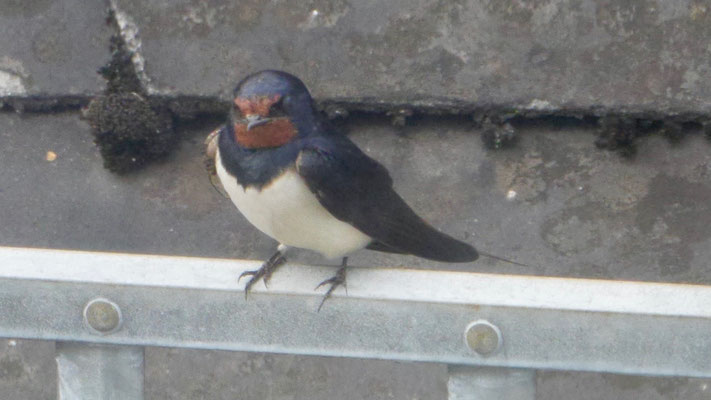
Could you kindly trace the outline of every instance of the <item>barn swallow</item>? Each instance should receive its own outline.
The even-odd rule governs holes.
[[[338,286],[344,284],[348,253],[365,248],[380,251],[413,255],[442,262],[472,262],[480,255],[474,247],[438,231],[419,217],[393,189],[393,182],[386,168],[365,154],[346,136],[333,131],[317,111],[308,89],[297,77],[281,71],[267,70],[247,76],[237,85],[228,121],[209,142],[208,151],[214,154],[216,174],[230,199],[251,224],[280,243],[277,250],[258,270],[244,272],[240,277],[251,277],[245,287],[245,295],[260,278],[267,282],[274,270],[286,261],[285,250],[290,247],[313,250],[328,258],[342,258],[341,266],[336,275],[316,286],[330,285],[318,309]]]

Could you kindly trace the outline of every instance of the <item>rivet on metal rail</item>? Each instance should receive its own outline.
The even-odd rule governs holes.
[[[503,341],[502,335],[500,329],[496,326],[485,320],[478,320],[469,324],[465,331],[465,342],[470,349],[482,356],[488,356],[493,354],[501,348]]]
[[[83,311],[84,323],[88,330],[97,335],[107,335],[118,331],[121,327],[123,320],[121,310],[117,304],[105,298],[96,298],[87,303]]]

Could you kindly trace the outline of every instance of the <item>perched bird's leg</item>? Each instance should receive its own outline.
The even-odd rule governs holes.
[[[263,281],[266,287],[271,276],[275,270],[286,262],[286,258],[285,254],[288,247],[280,244],[278,247],[276,252],[257,270],[246,271],[241,274],[238,279],[238,283],[244,276],[251,276],[251,279],[247,283],[245,287],[245,298],[247,297],[251,288],[258,280],[263,278]]]
[[[280,259],[276,260],[274,265],[263,274],[263,280],[265,287],[268,287],[269,280],[270,280],[273,273],[280,266],[286,262],[286,254],[289,249],[289,247],[280,243],[277,248],[277,252],[281,254]]]
[[[346,273],[347,261],[348,257],[343,257],[340,269],[336,273],[336,275],[330,278],[323,281],[318,285],[316,286],[315,290],[327,284],[331,285],[330,287],[324,296],[317,310],[319,312],[326,300],[330,297],[332,293],[337,287],[341,285],[345,288],[347,294]]]

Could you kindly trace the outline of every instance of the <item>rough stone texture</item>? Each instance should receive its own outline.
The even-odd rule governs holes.
[[[672,147],[660,135],[641,139],[637,159],[629,160],[593,147],[591,131],[542,125],[523,127],[518,147],[500,152],[485,150],[470,122],[457,119],[418,122],[409,128],[392,128],[385,120],[352,119],[351,136],[362,148],[389,168],[399,192],[422,215],[434,225],[489,252],[531,264],[525,268],[484,259],[472,264],[440,264],[412,257],[362,251],[351,257],[352,265],[407,266],[546,275],[679,282],[711,283],[711,273],[706,262],[711,256],[711,145],[700,135],[692,136]],[[169,159],[135,174],[119,176],[106,172],[85,125],[73,113],[43,118],[0,113],[0,217],[0,244],[7,245],[241,258],[265,258],[273,251],[274,242],[249,225],[230,202],[212,189],[202,163],[203,137],[214,126],[185,127],[178,133],[186,139]],[[296,261],[328,263],[315,254],[304,251],[295,254]],[[57,154],[56,161],[45,161],[48,150]]]
[[[446,399],[446,367],[438,364],[414,363],[281,355],[153,348],[145,354],[147,379],[146,390],[146,400],[241,399],[297,400],[356,399],[380,400],[395,399],[422,400]]]
[[[57,375],[54,360],[54,341],[0,339],[0,398],[4,399],[43,400],[56,399],[56,385]]]
[[[60,1],[42,0],[0,0],[0,53],[0,96],[57,95],[62,96],[92,94],[100,92],[105,87],[102,80],[95,71],[109,59],[108,41],[113,29],[106,23],[108,2],[100,1],[64,0]]]
[[[599,106],[612,111],[645,111],[660,117],[677,112],[710,113],[711,102],[711,7],[705,0],[597,2],[592,0],[490,1],[347,2],[338,0],[282,1],[158,1],[114,0],[112,4],[143,81],[158,94],[225,97],[246,73],[265,68],[283,68],[302,76],[317,97],[442,106],[483,107],[492,104],[531,110],[579,109],[594,114]],[[640,138],[633,160],[595,149],[592,128],[534,123],[516,127],[520,134],[516,148],[495,152],[484,150],[476,130],[464,119],[419,120],[416,115],[412,125],[393,129],[385,119],[351,118],[348,122],[354,140],[390,168],[400,193],[431,223],[492,253],[532,264],[528,269],[484,259],[469,265],[444,265],[409,257],[362,252],[352,257],[351,264],[451,268],[489,272],[699,283],[711,284],[711,150],[711,145],[698,134],[672,146],[660,136]],[[265,258],[275,244],[252,227],[210,185],[202,163],[202,139],[218,122],[178,127],[184,141],[171,157],[138,173],[120,177],[106,172],[85,124],[74,114],[33,116],[0,113],[0,245],[8,245],[222,257]],[[444,399],[447,370],[442,365],[245,353],[149,348],[146,352],[146,399]],[[97,94],[105,85],[95,71],[109,59],[110,25],[105,23],[107,2],[0,0],[0,96],[38,96],[37,101],[52,102],[51,97]],[[710,399],[711,379],[659,378],[587,373],[539,371],[537,392],[540,399]],[[2,339],[0,343],[0,399],[54,399],[57,383],[52,342]],[[323,263],[321,257],[305,252],[294,254],[295,261]]]
[[[671,146],[660,135],[641,139],[637,158],[628,160],[594,147],[592,129],[535,124],[519,127],[521,134],[516,148],[496,152],[485,150],[471,123],[461,119],[418,120],[414,126],[393,128],[386,119],[354,118],[350,127],[352,139],[390,168],[398,190],[422,215],[437,226],[488,251],[533,265],[529,269],[483,259],[471,265],[436,264],[421,259],[363,251],[352,257],[353,265],[404,265],[425,268],[455,268],[475,271],[700,283],[711,282],[707,261],[711,256],[711,211],[711,144],[698,134]],[[0,245],[27,246],[264,259],[273,249],[274,243],[250,226],[228,201],[212,189],[202,163],[202,139],[218,121],[181,127],[182,145],[170,158],[133,175],[117,176],[104,170],[87,128],[74,113],[42,116],[0,114],[0,241]],[[149,349],[147,353],[147,398],[228,398],[242,392],[245,399],[313,398],[444,398],[446,373],[442,365],[422,365],[255,354]],[[642,378],[591,374],[544,372],[538,383],[542,398],[569,399],[570,387],[589,387],[583,399],[634,398],[635,389],[656,399],[705,398],[711,380]],[[0,343],[0,398],[16,398],[12,393],[29,393],[21,398],[53,399],[54,387],[53,347],[24,346],[20,352]],[[294,255],[301,262],[325,262],[320,257],[303,251]],[[28,391],[17,371],[25,371],[37,387]],[[37,360],[15,363],[4,373],[1,360]],[[47,162],[50,150],[57,157]],[[335,396],[344,387],[345,397]]]
[[[688,400],[708,400],[711,396],[711,380],[707,379],[681,378],[666,378],[590,373],[558,372],[538,372],[537,377],[537,399],[612,400],[636,400],[640,399],[651,400],[683,399]]]
[[[698,38],[711,37],[711,6],[703,0],[602,2],[591,0],[544,0],[532,2],[485,0],[434,0],[374,2],[349,2],[337,0],[312,0],[295,3],[284,1],[162,1],[114,0],[124,32],[138,50],[148,78],[156,91],[173,94],[226,96],[237,81],[247,73],[266,68],[286,69],[302,77],[317,97],[374,97],[378,100],[397,99],[409,102],[421,97],[436,103],[446,99],[472,102],[478,105],[499,104],[536,110],[601,107],[615,110],[689,111],[708,113],[711,106],[711,81],[705,78],[711,73],[711,44]]]

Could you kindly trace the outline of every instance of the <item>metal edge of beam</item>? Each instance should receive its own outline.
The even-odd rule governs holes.
[[[339,289],[319,314],[316,310],[322,294],[313,290],[317,283],[336,272],[333,267],[287,265],[275,274],[267,290],[260,284],[247,300],[236,280],[241,272],[259,266],[253,261],[157,256],[14,248],[0,248],[0,336],[8,337],[134,345],[147,345],[418,361],[502,367],[577,370],[656,375],[711,377],[711,286],[553,278],[397,269],[353,268],[348,275],[348,294]],[[88,328],[82,313],[88,302],[103,297],[119,307],[123,325],[115,331],[98,332]]]

